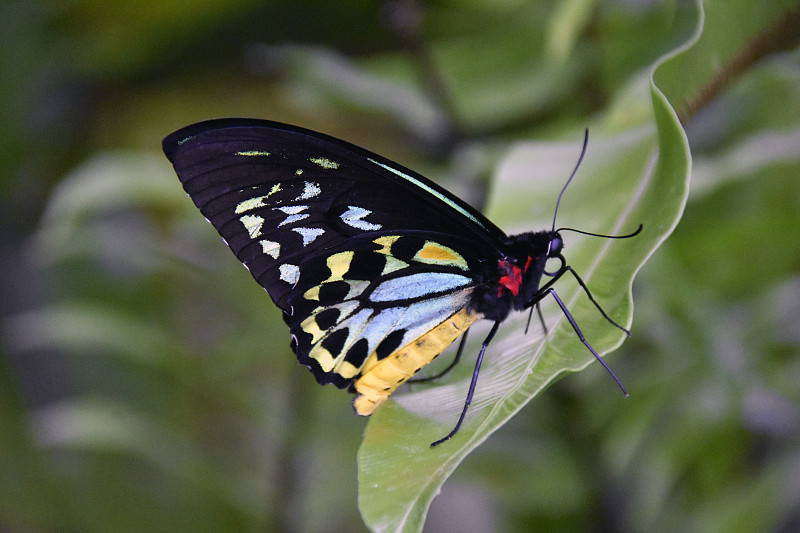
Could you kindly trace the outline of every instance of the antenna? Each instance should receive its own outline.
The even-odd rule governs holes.
[[[599,237],[613,239],[624,239],[633,237],[637,235],[641,232],[643,228],[643,224],[640,223],[637,229],[630,234],[620,235],[600,234],[576,229],[568,227],[563,227],[554,231],[557,233],[563,231],[570,231],[581,234],[595,237]]]
[[[582,149],[578,160],[574,168],[567,181],[562,188],[558,197],[554,214],[552,228],[551,227],[552,232],[555,232],[555,224],[558,211],[562,197],[566,189],[569,185],[581,164],[587,150],[589,131],[586,127]]]
[[[617,235],[599,234],[567,227],[563,227],[556,230],[555,224],[558,211],[562,197],[567,188],[576,174],[581,164],[587,150],[589,130],[586,127],[583,144],[579,158],[571,174],[559,193],[554,214],[551,232],[556,233],[563,231],[570,231],[590,236],[614,239],[622,239],[634,237],[640,233],[643,228],[642,224],[632,233],[624,235]]]

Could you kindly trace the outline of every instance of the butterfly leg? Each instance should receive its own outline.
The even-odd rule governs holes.
[[[455,356],[452,362],[444,369],[438,373],[429,377],[417,378],[408,379],[407,383],[419,383],[431,381],[441,378],[456,366],[460,359],[465,345],[469,329],[467,329],[462,336]]]
[[[587,286],[577,273],[569,266],[565,266],[563,270],[570,272],[579,284],[589,299],[600,312],[606,320],[619,329],[626,333],[630,338],[631,334],[630,331],[619,324],[608,316],[599,303],[595,300]],[[562,311],[564,308],[562,305]]]
[[[538,301],[534,304],[541,324],[545,335],[547,335],[549,332],[541,310],[541,307]],[[527,335],[532,317],[533,309],[531,309],[528,318],[524,332]]]
[[[554,289],[548,288],[546,292],[552,295],[580,340],[589,350],[613,378],[626,397],[629,395],[623,384],[611,369],[588,342],[585,338],[578,325],[567,308]],[[603,313],[606,318],[613,323],[617,324],[612,321]]]
[[[466,400],[459,418],[454,428],[444,437],[432,443],[430,446],[434,447],[452,438],[458,431],[465,417],[472,400],[484,354],[487,347],[497,332],[501,321],[496,321],[490,332],[482,344],[473,373]]]
[[[549,333],[541,308],[539,301],[535,305],[539,318],[541,324],[545,335]]]

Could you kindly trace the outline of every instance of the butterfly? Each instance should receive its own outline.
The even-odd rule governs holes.
[[[629,331],[612,320],[595,300],[586,285],[564,259],[562,230],[613,238],[633,237],[643,228],[624,236],[599,235],[567,228],[552,229],[509,236],[471,206],[424,177],[385,158],[341,140],[299,127],[257,119],[219,119],[192,124],[165,137],[162,148],[191,199],[281,311],[292,336],[290,345],[300,363],[312,371],[317,381],[355,392],[353,406],[358,415],[369,416],[402,384],[411,378],[481,318],[494,323],[481,346],[463,409],[454,429],[431,447],[450,439],[461,427],[474,393],[483,357],[499,326],[512,311],[533,310],[548,294],[556,301],[579,338],[626,392],[620,382],[591,346],[553,287],[561,277],[570,273],[605,319],[629,335]],[[585,153],[588,131],[578,164],[559,195],[555,210]],[[554,259],[560,266],[548,272],[546,264]],[[456,356],[448,371],[462,354],[464,336]]]

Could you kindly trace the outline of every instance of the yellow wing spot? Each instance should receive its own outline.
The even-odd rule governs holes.
[[[320,286],[317,286],[313,287],[305,292],[303,296],[306,300],[315,300],[319,301],[319,293],[321,288],[321,284]]]
[[[344,378],[349,379],[355,377],[359,372],[359,368],[355,366],[351,363],[347,361],[341,361],[337,366],[335,372]]]
[[[343,277],[348,271],[354,255],[354,251],[348,251],[335,254],[327,258],[327,265],[331,272],[331,276],[325,281],[334,281],[343,279]]]
[[[378,238],[373,241],[376,244],[383,247],[375,252],[378,253],[389,255],[391,254],[391,247],[401,236],[384,236]]]
[[[468,265],[465,258],[452,249],[441,244],[431,241],[426,241],[422,247],[413,258],[413,260],[429,264],[448,265],[455,266],[464,270],[468,270]]]
[[[416,371],[428,364],[477,320],[483,318],[481,314],[475,313],[465,307],[423,335],[378,362],[374,353],[370,355],[362,368],[362,375],[353,383],[357,394],[353,402],[354,409],[360,416],[367,416],[373,413],[400,385],[413,376]]]
[[[309,158],[309,161],[323,168],[331,170],[336,169],[341,165],[339,163],[322,157],[316,157],[314,158]]]
[[[271,195],[280,191],[281,187],[280,183],[273,185],[273,186],[268,194],[254,198],[245,200],[239,203],[235,209],[235,213],[239,214],[258,208],[266,206],[265,200]]]
[[[321,330],[321,329],[316,322],[314,314],[312,316],[306,319],[301,323],[301,327],[303,331],[312,336],[312,344],[316,343],[321,339],[325,332]]]
[[[249,150],[251,151],[240,151],[235,153],[235,155],[244,156],[269,156],[270,152],[254,150]]]
[[[364,375],[368,374],[380,361],[379,361],[375,352],[372,352],[368,357],[364,363],[361,368],[361,373]]]
[[[315,345],[309,353],[309,356],[317,361],[324,372],[329,372],[335,367],[335,360],[329,351],[320,345]]]
[[[244,213],[244,212],[261,207],[265,205],[263,201],[266,197],[264,196],[248,199],[241,202],[236,206],[235,211],[236,214]]]

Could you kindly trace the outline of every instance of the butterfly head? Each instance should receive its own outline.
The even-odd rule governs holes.
[[[549,239],[547,252],[546,254],[548,258],[557,258],[561,257],[561,253],[563,249],[564,245],[563,240],[561,236],[558,232],[548,232]]]

